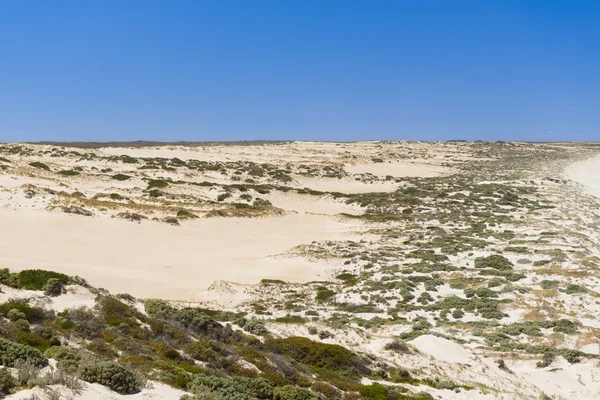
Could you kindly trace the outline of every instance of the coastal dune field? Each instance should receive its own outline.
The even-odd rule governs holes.
[[[145,146],[140,143],[110,144],[4,144],[0,146],[0,347],[5,369],[23,381],[13,388],[7,399],[54,398],[54,394],[73,399],[179,399],[183,395],[212,399],[225,398],[287,400],[419,399],[596,399],[600,394],[600,229],[600,146],[589,143],[380,142],[346,143],[284,142]],[[97,376],[126,377],[119,384]]]

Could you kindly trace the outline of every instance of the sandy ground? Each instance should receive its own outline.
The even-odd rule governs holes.
[[[598,156],[593,158],[573,164],[566,169],[565,176],[569,179],[581,184],[586,192],[600,198],[600,156]]]
[[[161,399],[170,400],[178,400],[185,392],[173,388],[167,385],[157,382],[148,382],[148,386],[138,393],[129,395],[121,395],[100,384],[92,384],[81,381],[83,388],[79,393],[75,393],[63,386],[57,385],[51,386],[44,388],[36,387],[32,389],[23,390],[4,398],[8,400],[29,400],[33,398],[44,399],[48,398],[49,392],[54,391],[61,394],[61,399],[85,400],[95,400],[99,399],[116,400],[128,399],[133,400],[157,400]]]
[[[101,287],[117,293],[129,293],[138,297],[154,297],[187,300],[198,298],[200,292],[217,280],[226,280],[243,283],[256,283],[265,278],[280,279],[292,282],[308,281],[318,278],[329,265],[292,258],[273,257],[297,245],[317,240],[334,240],[347,237],[353,225],[336,219],[308,214],[292,214],[280,217],[253,219],[204,219],[187,222],[181,226],[175,227],[167,224],[147,222],[139,224],[118,219],[85,217],[40,211],[23,211],[0,210],[0,223],[4,233],[0,242],[0,265],[15,270],[38,268],[54,270],[68,274],[83,276],[92,286]]]

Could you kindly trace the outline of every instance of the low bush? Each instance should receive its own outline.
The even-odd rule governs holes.
[[[16,381],[9,370],[5,369],[0,369],[0,397],[3,397],[11,393],[12,389],[14,389],[17,385]]]
[[[81,355],[77,352],[73,350],[60,346],[53,346],[45,351],[44,355],[49,358],[55,359],[57,361],[69,360],[76,361],[81,361]]]
[[[70,170],[62,170],[57,173],[66,176],[76,176],[80,174],[78,171]]]
[[[37,162],[33,162],[29,163],[29,165],[35,168],[40,169],[46,170],[50,170],[50,167],[44,163],[35,161]]]
[[[150,180],[148,183],[147,191],[148,190],[157,188],[158,189],[167,187],[169,184],[167,181],[163,180]]]
[[[48,365],[48,360],[41,352],[29,346],[13,342],[6,339],[0,338],[0,360],[4,366],[13,367],[15,363],[19,361],[23,362],[27,362],[38,367],[43,367]]]
[[[273,339],[269,340],[265,343],[267,347],[281,354],[288,356],[297,361],[305,364],[311,367],[316,373],[337,374],[349,379],[357,379],[370,373],[367,362],[357,355],[342,346],[317,342],[304,337],[290,337],[282,339]]]
[[[62,294],[63,290],[63,283],[58,279],[54,278],[50,278],[43,287],[44,293],[45,295],[54,297],[59,295]]]
[[[36,307],[32,307],[27,304],[24,300],[9,300],[9,301],[0,305],[0,314],[14,321],[23,318],[23,317],[29,321],[34,323],[42,321],[45,317],[45,313],[43,309]],[[22,313],[17,315],[16,312]]]
[[[57,272],[38,269],[32,269],[30,270],[26,270],[20,271],[17,275],[20,288],[30,290],[43,290],[44,287],[50,278],[58,279],[57,280],[64,285],[69,284],[69,276]]]
[[[500,270],[512,270],[513,268],[512,264],[506,257],[499,255],[491,255],[487,257],[479,257],[475,259],[475,268],[490,268]]]
[[[128,180],[132,177],[131,176],[123,174],[117,174],[113,176],[112,175],[112,179],[119,181],[123,181]]]
[[[79,375],[80,379],[90,383],[98,383],[108,387],[116,392],[123,394],[131,394],[139,391],[139,383],[134,372],[122,365],[112,362],[100,362],[102,363],[84,365],[81,367]]]

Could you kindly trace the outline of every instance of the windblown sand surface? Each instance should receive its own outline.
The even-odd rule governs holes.
[[[301,260],[273,257],[297,245],[317,240],[337,240],[347,236],[353,225],[333,219],[307,214],[294,214],[273,218],[254,219],[242,218],[193,220],[177,227],[155,223],[133,223],[119,219],[93,218],[40,211],[15,212],[0,210],[0,224],[7,233],[0,243],[0,265],[16,270],[34,268],[51,269],[71,275],[82,276],[95,286],[140,297],[154,297],[184,300],[198,298],[198,294],[216,280],[225,280],[244,283],[258,283],[262,278],[280,279],[293,282],[312,280],[327,272],[328,265],[324,263],[308,263]]]
[[[432,395],[436,399],[597,399],[600,392],[598,354],[600,346],[600,268],[600,147],[590,144],[461,143],[295,143],[83,149],[55,146],[3,145],[0,161],[0,266],[15,271],[38,268],[84,277],[92,287],[71,281],[57,298],[12,282],[15,275],[4,274],[0,303],[16,299],[59,312],[84,305],[99,314],[105,293],[97,287],[138,297],[116,296],[126,309],[131,307],[154,318],[172,318],[167,315],[153,316],[142,299],[160,297],[176,308],[199,306],[236,330],[265,340],[251,325],[259,323],[274,338],[306,337],[316,342],[340,345],[373,361],[372,370],[360,375],[361,384],[377,383]],[[178,398],[181,392],[158,384],[130,398]],[[87,385],[77,399],[122,398],[98,385]],[[239,365],[262,371],[252,360],[238,354]],[[187,358],[185,344],[166,341],[175,351]],[[22,399],[43,389],[37,388],[14,396]],[[225,358],[234,347],[224,347],[216,359]],[[217,311],[230,311],[245,316],[240,319]],[[123,340],[119,326],[109,331]]]
[[[567,178],[572,180],[581,184],[586,192],[600,198],[600,156],[598,156],[593,158],[575,163],[571,165],[566,169],[565,174]]]

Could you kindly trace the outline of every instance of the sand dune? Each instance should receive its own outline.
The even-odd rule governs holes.
[[[84,277],[92,284],[116,292],[124,292],[141,297],[155,297],[186,300],[195,298],[215,280],[228,280],[243,283],[258,283],[263,277],[298,282],[316,279],[327,265],[283,258],[269,258],[300,244],[326,239],[334,240],[346,237],[354,225],[331,218],[294,214],[279,217],[258,219],[237,218],[196,220],[177,227],[159,223],[147,222],[139,224],[117,219],[103,218],[92,218],[39,211],[17,211],[1,210],[0,224],[9,235],[4,235],[0,245],[0,264],[11,269],[44,268]]]

